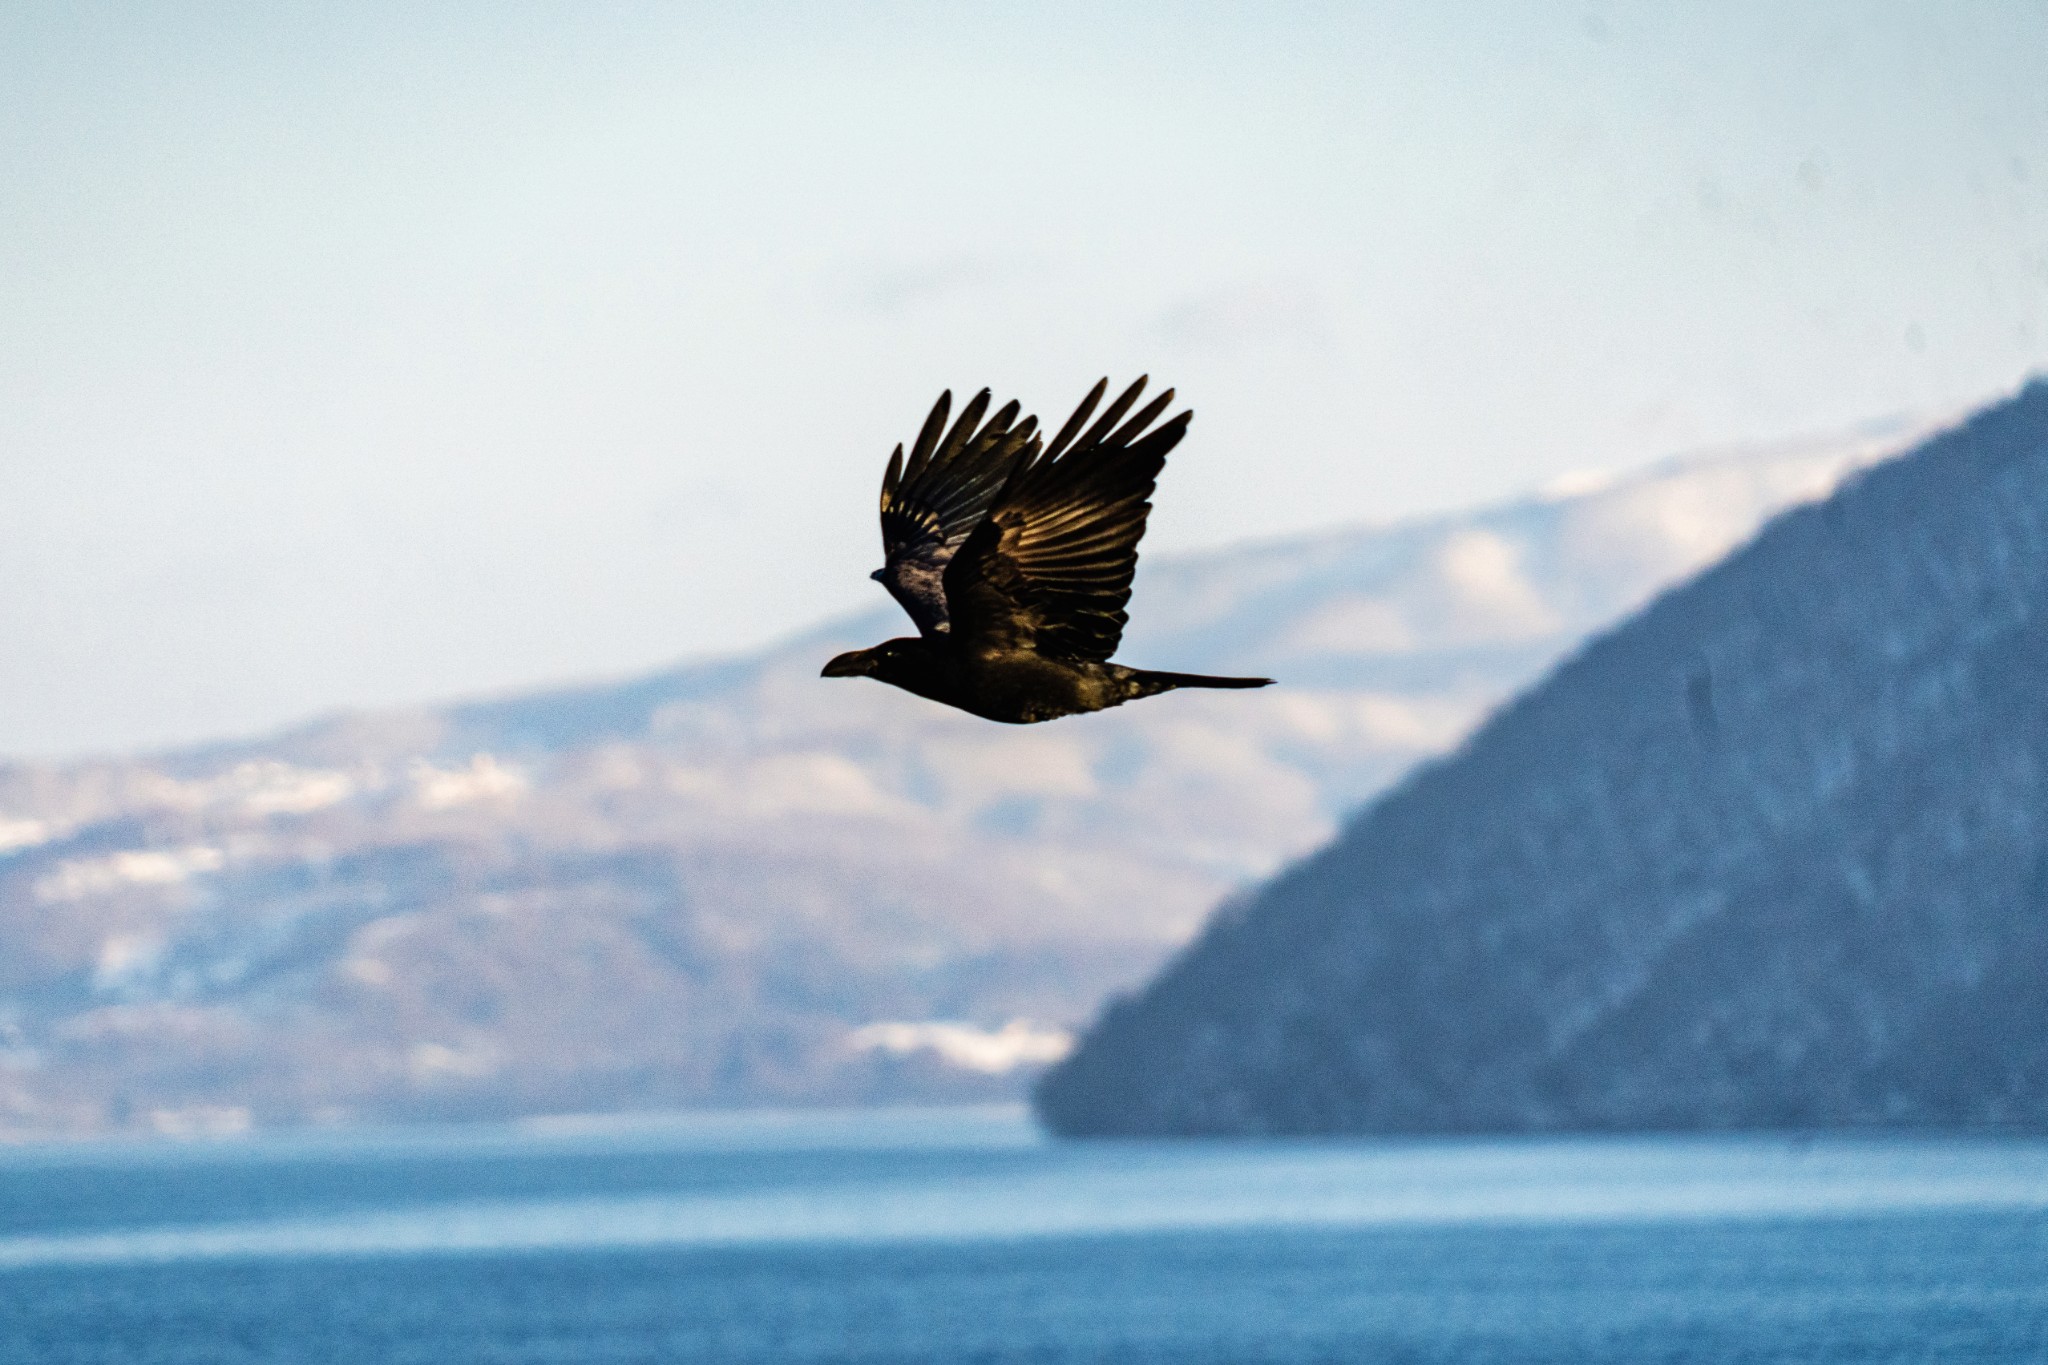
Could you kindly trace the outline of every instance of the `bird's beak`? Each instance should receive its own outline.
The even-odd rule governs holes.
[[[839,677],[862,676],[869,672],[869,661],[864,651],[854,651],[836,656],[825,665],[820,676],[825,677]]]

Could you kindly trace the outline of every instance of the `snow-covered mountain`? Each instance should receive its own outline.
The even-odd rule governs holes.
[[[1831,440],[1682,461],[1465,515],[1297,539],[1144,565],[1123,657],[1145,666],[1276,675],[1284,685],[1251,695],[1179,695],[1043,727],[995,727],[869,682],[818,679],[823,658],[903,629],[891,608],[833,624],[766,652],[613,684],[411,711],[334,717],[267,740],[154,756],[0,770],[0,1130],[67,1131],[743,1103],[809,1103],[1015,1094],[1111,992],[1135,986],[1189,938],[1216,901],[1329,838],[1343,813],[1462,738],[1493,708],[1585,638],[1745,539],[1766,518],[1908,442],[1903,425]]]
[[[1424,766],[1351,822],[1338,839],[1229,910],[1143,995],[1118,1003],[1040,1088],[1041,1110],[1057,1129],[1088,1133],[1283,1133],[1990,1125],[2048,1129],[2048,379],[1771,524],[1747,546],[1584,649],[1502,711],[1453,756]]]

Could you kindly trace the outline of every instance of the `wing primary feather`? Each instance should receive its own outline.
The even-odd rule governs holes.
[[[1108,380],[1105,375],[1090,391],[1047,448],[1043,457],[1044,461],[1051,461],[1064,452],[1092,413],[1106,391]]]
[[[895,448],[886,470],[881,492],[882,507],[886,511],[891,500],[891,496],[899,485],[902,473],[904,453],[903,445],[899,443]]]
[[[906,473],[912,480],[926,467],[935,449],[939,434],[943,428],[950,409],[952,396],[949,389],[942,392],[935,404],[915,443]]]
[[[1169,406],[1174,396],[1174,390],[1169,388],[1156,397],[1107,439],[1107,444],[1114,446],[1128,443],[1136,437]]]
[[[1141,439],[1133,449],[1141,448],[1150,449],[1156,447],[1162,455],[1169,451],[1185,437],[1193,412],[1189,409],[1177,414],[1167,422]]]
[[[1145,387],[1149,376],[1140,376],[1101,416],[1078,444],[1077,449],[1092,447],[1100,443],[1105,435],[1116,426]]]
[[[954,459],[967,444],[991,399],[991,391],[985,387],[962,410],[941,445],[936,460],[947,461]]]

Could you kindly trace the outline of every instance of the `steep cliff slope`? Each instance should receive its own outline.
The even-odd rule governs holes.
[[[2048,381],[1772,523],[1747,547],[1590,644],[1490,721],[1453,756],[1423,767],[1355,819],[1336,841],[1231,908],[1144,994],[1112,1007],[1038,1092],[1044,1117],[1067,1133],[1282,1133],[1995,1124],[2048,1128]]]

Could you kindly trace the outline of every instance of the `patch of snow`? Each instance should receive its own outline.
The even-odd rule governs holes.
[[[148,772],[138,777],[135,793],[141,804],[164,806],[184,812],[226,808],[254,816],[307,813],[342,801],[359,789],[357,780],[344,772],[322,769],[305,769],[277,760],[252,760],[238,764],[223,773],[202,780],[182,781],[159,772]]]
[[[1459,614],[1495,638],[1506,640],[1541,637],[1559,629],[1563,623],[1523,572],[1521,550],[1503,536],[1476,528],[1459,531],[1446,539],[1437,551],[1433,561]]]
[[[1038,1027],[1027,1020],[1013,1019],[994,1032],[956,1021],[888,1021],[869,1024],[850,1033],[848,1042],[856,1051],[882,1051],[900,1056],[928,1050],[952,1066],[992,1075],[1006,1073],[1026,1065],[1053,1064],[1067,1055],[1074,1045],[1073,1035],[1066,1030]]]
[[[221,849],[200,844],[173,850],[126,850],[99,859],[67,861],[35,884],[35,896],[45,903],[75,900],[133,885],[176,885],[196,874],[215,871],[225,864],[225,856]]]
[[[676,766],[664,776],[668,790],[706,803],[728,815],[748,819],[770,819],[797,814],[869,815],[886,813],[898,807],[857,763],[839,754],[812,751],[766,755],[756,759],[709,766]]]
[[[96,991],[103,992],[117,988],[135,977],[147,974],[161,957],[164,946],[162,938],[154,934],[131,933],[112,935],[103,941],[95,966],[92,985]]]
[[[423,760],[415,760],[411,772],[415,801],[422,809],[442,810],[485,801],[514,799],[526,792],[531,784],[525,773],[515,766],[501,763],[491,754],[475,754],[467,768],[439,769]]]
[[[1538,497],[1546,501],[1565,501],[1603,492],[1615,485],[1620,477],[1615,471],[1587,468],[1567,471],[1555,477],[1539,489]]]
[[[230,776],[246,784],[239,803],[251,815],[304,814],[339,803],[354,794],[358,784],[348,775],[338,771],[297,769],[280,762],[241,764]]]
[[[444,1078],[477,1079],[492,1075],[500,1068],[501,1058],[497,1049],[486,1040],[460,1045],[426,1042],[413,1045],[408,1054],[408,1068],[415,1082],[426,1082]]]
[[[40,819],[28,818],[23,819],[0,817],[0,853],[10,852],[35,846],[48,841],[56,833],[49,822]]]
[[[343,973],[360,984],[377,987],[388,985],[393,979],[394,974],[389,964],[380,959],[369,957],[352,957],[342,964]]]

